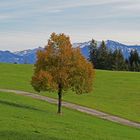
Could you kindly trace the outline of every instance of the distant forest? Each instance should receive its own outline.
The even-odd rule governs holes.
[[[104,41],[103,40],[100,46],[101,47],[97,47],[97,43],[96,41],[92,39],[91,43],[89,47],[89,59],[92,63],[94,67],[94,68],[99,69],[108,70],[125,71],[135,71],[140,72],[140,57],[137,51],[138,50],[131,50],[129,57],[127,58],[124,57],[121,50],[117,50],[117,49],[114,51],[107,49],[107,47]]]

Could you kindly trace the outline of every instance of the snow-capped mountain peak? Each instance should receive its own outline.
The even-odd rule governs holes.
[[[41,47],[37,47],[39,48],[25,50],[21,51],[18,51],[13,53],[9,51],[0,51],[0,62],[9,63],[21,63],[19,64],[27,63],[31,64],[35,63],[36,59],[36,52],[39,50],[43,50],[43,48]],[[117,49],[120,49],[122,52],[125,58],[128,58],[131,50],[135,50],[136,49],[140,55],[140,46],[138,45],[127,45],[114,41],[110,40],[106,40],[108,41],[105,41],[107,48],[113,51]],[[78,43],[73,43],[73,47],[80,47],[81,51],[81,52],[85,58],[88,58],[89,56],[89,48],[91,41],[86,41],[88,42]],[[101,41],[97,41],[97,46],[98,48],[101,44]]]
[[[39,48],[25,50],[21,51],[14,52],[14,54],[21,56],[27,55],[30,54],[35,53],[39,50],[40,50],[44,49],[41,47],[37,47]]]
[[[78,47],[82,48],[86,46],[89,46],[91,42],[92,41],[87,41],[89,42],[78,43],[74,43],[72,44],[74,48]]]

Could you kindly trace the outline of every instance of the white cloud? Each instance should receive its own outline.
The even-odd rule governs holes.
[[[115,4],[120,3],[120,6],[119,4],[120,7],[122,2],[130,2],[130,0],[123,0],[125,1],[119,0],[74,0],[68,1],[64,0],[58,1],[60,0],[52,0],[54,1],[49,0],[44,3],[43,1],[39,0],[29,0],[25,2],[25,0],[16,1],[14,0],[14,2],[12,1],[8,1],[0,3],[0,8],[3,9],[12,9],[12,13],[10,10],[9,12],[7,11],[3,12],[3,14],[8,14],[8,17],[15,18],[22,18],[30,16],[34,16],[38,13],[56,13],[61,12],[66,9],[71,8],[77,8],[85,6],[94,6],[106,4],[113,4],[117,3]]]
[[[69,1],[63,0],[49,0],[45,2],[42,0],[29,0],[25,2],[25,0],[19,0],[21,1],[13,0],[14,1],[7,0],[9,1],[4,1],[0,3],[0,8],[4,10],[4,12],[1,12],[0,19],[1,20],[6,20],[13,19],[13,20],[31,18],[35,17],[38,15],[42,16],[42,15],[51,13],[54,14],[63,12],[66,9],[74,8],[78,8],[88,6],[93,6],[93,12],[92,12],[94,15],[94,5],[96,9],[96,6],[105,5],[104,7],[105,7],[109,4],[112,5],[113,9],[114,9],[115,13],[113,11],[109,13],[103,13],[105,9],[101,9],[101,11],[96,12],[95,18],[105,18],[112,17],[115,15],[119,15],[117,16],[124,15],[130,15],[132,11],[139,15],[140,7],[140,1],[138,0],[95,0],[73,0]],[[10,10],[5,10],[8,9],[12,9],[12,11]],[[79,17],[83,15],[78,15]],[[89,17],[88,13],[87,16],[88,17]],[[109,11],[110,9],[106,10]]]
[[[26,49],[35,48],[40,46],[45,47],[43,46],[47,44],[47,40],[49,36],[48,37],[48,33],[42,32],[43,33],[35,32],[33,33],[29,32],[11,32],[7,33],[1,32],[0,35],[0,50],[8,50],[6,49],[13,51],[23,50]]]
[[[13,17],[6,15],[2,15],[4,14],[0,15],[0,20],[4,20],[11,19]]]
[[[28,49],[39,47],[39,46],[44,47],[47,43],[48,40],[51,33],[52,32],[16,32],[2,33],[1,31],[0,36],[0,50],[7,50],[16,51]],[[72,42],[82,42],[91,40],[93,38],[97,40],[107,40],[109,39],[119,41],[123,43],[132,44],[140,44],[139,38],[140,34],[139,31],[125,31],[117,30],[117,29],[112,32],[112,30],[106,29],[105,28],[104,33],[102,29],[94,29],[94,32],[89,30],[82,30],[78,32],[74,29],[70,31],[63,30],[65,34],[70,36]],[[56,33],[60,33],[59,31]]]
[[[125,10],[131,12],[140,12],[140,2],[138,3],[133,3],[120,6],[120,9]]]
[[[70,0],[72,1],[64,0],[8,0],[0,2],[0,26],[1,30],[0,37],[0,50],[7,50],[5,49],[14,50],[19,50],[38,47],[39,46],[44,46],[46,43],[50,33],[54,31],[60,33],[58,32],[63,32],[69,35],[73,42],[85,41],[89,40],[93,37],[98,40],[102,40],[111,39],[120,41],[125,42],[140,43],[139,40],[140,33],[139,30],[140,26],[138,22],[139,22],[140,4],[140,0]],[[16,22],[19,20],[21,22]]]

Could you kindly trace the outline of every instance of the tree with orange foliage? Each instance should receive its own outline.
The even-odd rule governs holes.
[[[37,56],[37,62],[36,60],[34,75],[33,75],[31,83],[35,90],[39,92],[42,91],[57,91],[58,93],[58,113],[61,113],[62,91],[65,91],[70,89],[78,94],[91,92],[92,88],[93,84],[92,85],[94,74],[94,70],[92,64],[85,59],[82,55],[79,48],[72,48],[72,45],[70,41],[69,37],[62,33],[63,34],[58,34],[52,33],[49,40],[47,45],[44,50],[40,51],[38,51]]]

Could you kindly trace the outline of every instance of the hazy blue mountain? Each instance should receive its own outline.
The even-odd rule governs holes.
[[[39,50],[44,49],[40,47],[38,48],[32,49],[21,51],[16,52],[4,51],[0,51],[0,62],[5,63],[13,63],[24,64],[28,63],[29,64],[34,64],[36,60],[36,52]]]
[[[32,49],[21,51],[16,52],[4,51],[0,51],[0,62],[7,63],[16,63],[23,64],[25,63],[34,64],[36,60],[36,53],[38,50],[42,50],[44,48],[39,47],[38,48]],[[140,46],[136,45],[128,45],[122,44],[118,42],[110,40],[108,40],[104,43],[106,43],[107,47],[113,51],[116,49],[120,49],[122,52],[125,58],[128,58],[129,56],[130,51],[136,49],[140,55]],[[74,42],[73,47],[79,47],[81,50],[81,52],[85,58],[88,58],[89,54],[89,46],[91,42],[89,41],[87,42],[79,43],[75,43]],[[97,43],[98,48],[99,47],[101,43],[99,40]]]
[[[125,58],[128,58],[131,51],[131,50],[135,50],[136,49],[140,55],[140,46],[136,45],[129,45],[121,44],[121,43],[110,40],[107,40],[106,43],[107,47],[113,51],[117,49],[120,49],[122,52]]]
[[[78,43],[73,43],[73,46],[74,48],[79,47],[81,49],[81,53],[85,56],[84,57],[88,58],[89,54],[89,47],[91,42],[89,41],[90,42]]]
[[[42,50],[44,48],[38,47],[38,48],[26,50],[15,52],[13,53],[23,58],[23,63],[34,64],[36,60],[36,54],[38,50]]]
[[[23,58],[9,51],[0,51],[0,62],[9,63],[22,63],[23,60],[21,59]]]
[[[122,52],[125,58],[128,58],[131,50],[135,50],[136,49],[140,55],[140,46],[138,45],[127,45],[114,41],[110,40],[106,40],[108,41],[105,41],[105,43],[108,49],[113,51],[117,49],[120,49]],[[83,43],[74,43],[74,47],[78,47],[79,46],[83,55],[87,58],[88,58],[89,54],[88,49],[91,42],[85,42]],[[101,41],[97,41],[97,47],[100,47],[101,43]]]

